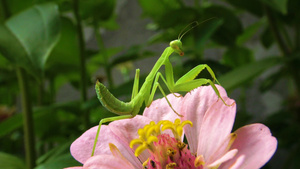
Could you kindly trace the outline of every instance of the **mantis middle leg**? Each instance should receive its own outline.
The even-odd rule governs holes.
[[[155,92],[156,92],[157,88],[159,88],[159,89],[163,95],[171,109],[175,112],[174,113],[181,117],[182,117],[182,115],[176,112],[176,111],[172,106],[170,102],[166,96],[166,95],[158,81],[160,77],[166,85],[169,90],[171,91],[168,84],[167,85],[167,81],[164,78],[162,74],[159,72],[158,72],[155,77],[155,79],[153,83],[153,84],[149,97],[148,96],[146,100],[145,98],[145,104],[148,108],[150,106],[153,100]],[[174,95],[177,97],[179,96]]]

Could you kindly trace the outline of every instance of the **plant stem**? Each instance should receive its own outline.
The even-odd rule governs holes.
[[[267,7],[265,7],[266,15],[270,24],[271,29],[277,42],[279,47],[281,50],[283,54],[283,55],[287,55],[291,53],[291,51],[289,47],[285,44],[278,28],[277,23],[275,19],[271,10]]]
[[[289,57],[291,56],[293,52],[291,48],[287,45],[286,44],[283,39],[278,28],[278,26],[276,20],[273,15],[272,10],[267,7],[265,7],[266,14],[269,22],[276,41],[284,57]],[[300,91],[300,76],[299,69],[298,65],[294,65],[296,64],[292,61],[288,61],[290,62],[287,62],[287,67],[291,75],[296,86],[297,93],[299,93]]]
[[[293,48],[298,49],[300,48],[300,23],[296,22],[298,23],[295,23],[295,47]]]
[[[113,89],[114,85],[111,74],[111,67],[109,63],[108,62],[108,58],[106,49],[101,35],[99,32],[99,26],[96,20],[94,18],[94,32],[96,37],[99,50],[99,51],[102,50],[103,55],[105,63],[105,71],[108,81],[108,87]]]
[[[45,104],[44,93],[44,80],[42,79],[40,83],[39,85],[38,83],[38,95],[37,100],[38,98],[38,104],[39,106],[43,106]]]
[[[24,69],[20,67],[17,67],[16,70],[19,86],[21,93],[21,98],[23,117],[23,123],[24,135],[25,155],[27,167],[29,169],[35,168],[34,167],[36,166],[35,161],[36,159],[35,146],[34,123],[33,116],[32,107],[29,89],[28,84],[27,75]],[[7,4],[6,0],[1,0],[2,5],[5,19],[9,18],[11,15],[8,4]]]
[[[49,76],[49,92],[50,90],[49,94],[50,93],[49,97],[49,101],[52,105],[54,103],[55,99],[55,95],[56,91],[55,88],[55,78],[51,76],[50,78]]]
[[[6,19],[10,17],[11,15],[9,10],[8,5],[6,1],[7,0],[1,0],[2,5],[3,9],[2,7],[3,10],[4,18],[6,18]]]
[[[19,87],[21,91],[21,97],[22,105],[24,129],[24,140],[25,144],[26,160],[28,169],[31,169],[35,167],[35,150],[34,129],[33,127],[34,125],[31,101],[30,97],[28,84],[27,75],[24,69],[19,67],[18,67],[16,71],[17,71],[17,75],[18,79]]]
[[[75,17],[77,25],[77,33],[79,42],[80,58],[80,66],[81,84],[81,99],[82,103],[85,103],[87,100],[87,81],[86,72],[85,53],[86,48],[85,46],[84,37],[82,27],[81,19],[79,13],[79,0],[73,0],[74,6],[73,5],[73,10]],[[87,109],[84,113],[83,118],[83,124],[86,130],[87,129],[89,128],[89,112]]]

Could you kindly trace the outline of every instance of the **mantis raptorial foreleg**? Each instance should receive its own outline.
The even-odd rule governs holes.
[[[172,66],[170,62],[166,63],[165,64],[166,69],[165,70],[167,82],[170,86],[168,87],[171,92],[180,92],[178,91],[185,92],[183,91],[187,92],[192,90],[198,87],[203,85],[210,84],[218,96],[223,102],[225,105],[229,106],[223,99],[220,94],[214,83],[209,79],[199,78],[201,79],[195,79],[204,69],[208,69],[207,70],[215,82],[216,80],[218,84],[219,84],[218,80],[217,80],[213,71],[212,70],[209,66],[205,64],[199,65],[194,68],[177,80],[175,84],[174,85],[173,76],[173,70]]]
[[[175,86],[178,84],[180,84],[190,81],[194,80],[204,69],[208,69],[207,70],[211,76],[214,81],[217,81],[218,84],[219,82],[217,80],[214,73],[211,68],[207,65],[205,64],[201,64],[203,65],[199,65],[195,67],[176,81]]]
[[[140,69],[136,69],[135,80],[134,78],[134,83],[132,91],[132,95],[131,100],[138,94],[139,86],[139,77]]]

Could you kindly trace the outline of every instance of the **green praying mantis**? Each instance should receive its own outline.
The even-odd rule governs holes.
[[[105,118],[100,121],[95,139],[93,148],[91,156],[94,156],[95,149],[100,131],[101,126],[103,123],[110,122],[123,119],[133,118],[138,114],[143,103],[148,107],[150,106],[153,100],[155,93],[158,87],[164,96],[168,103],[170,107],[178,116],[183,116],[178,113],[174,109],[167,98],[159,82],[160,78],[164,82],[170,92],[174,94],[176,92],[188,92],[194,89],[203,85],[210,84],[217,95],[223,102],[223,103],[227,105],[221,96],[213,81],[203,78],[195,79],[200,72],[205,69],[207,70],[213,79],[215,81],[219,84],[212,69],[206,64],[199,65],[194,68],[180,78],[175,82],[173,74],[173,69],[172,65],[169,60],[169,56],[174,52],[181,56],[185,55],[182,49],[182,44],[181,39],[187,32],[200,24],[197,22],[193,22],[194,26],[193,26],[185,32],[179,34],[178,39],[170,42],[170,46],[166,48],[146,78],[143,84],[139,90],[139,76],[140,70],[136,68],[136,72],[132,92],[131,101],[127,102],[121,101],[112,95],[106,87],[101,83],[97,80],[95,87],[98,99],[99,99],[103,106],[113,113],[120,115],[115,117]],[[159,70],[163,66],[165,66],[165,78]],[[187,27],[182,30],[183,32]]]

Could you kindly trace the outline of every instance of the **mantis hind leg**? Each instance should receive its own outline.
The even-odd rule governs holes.
[[[107,118],[102,119],[99,123],[99,124],[96,135],[94,142],[93,149],[91,155],[92,156],[94,156],[96,146],[100,132],[101,126],[104,123],[111,122],[113,121],[125,119],[131,118],[135,117],[132,115],[121,115],[123,116],[119,116]]]

